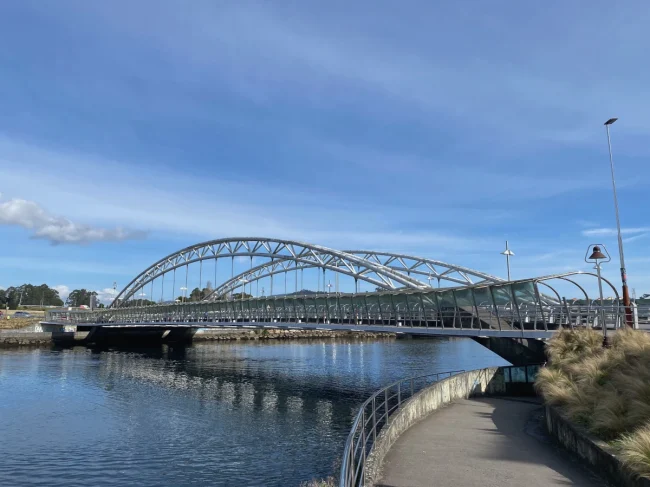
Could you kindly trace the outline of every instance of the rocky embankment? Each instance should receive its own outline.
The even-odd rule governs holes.
[[[193,342],[218,341],[230,341],[237,340],[241,341],[252,340],[257,340],[261,341],[268,340],[314,339],[330,338],[363,339],[394,338],[396,335],[392,333],[379,333],[323,330],[302,330],[280,329],[265,329],[263,330],[202,330],[196,333],[193,338]]]
[[[21,333],[17,332],[0,332],[0,348],[4,347],[27,346],[49,346],[53,344],[52,333],[24,332]]]
[[[367,340],[396,338],[394,333],[377,333],[344,331],[312,330],[270,329],[257,330],[235,329],[231,330],[217,329],[204,329],[198,331],[191,340],[195,342],[234,341],[298,340],[303,339],[335,339],[342,338],[346,339]],[[87,332],[70,332],[53,334],[48,332],[34,332],[10,330],[0,331],[0,348],[6,348],[20,346],[49,346],[55,343],[62,345],[83,345]]]

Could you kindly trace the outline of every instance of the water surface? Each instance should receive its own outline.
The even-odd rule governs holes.
[[[503,360],[469,339],[443,339],[366,341],[325,339],[314,341],[213,343],[174,348],[92,350],[80,347],[62,350],[28,349],[0,350],[0,485],[91,486],[179,486],[184,485],[293,486],[315,477],[334,475],[355,412],[366,397],[383,385],[403,377],[459,369],[467,369],[506,364]]]

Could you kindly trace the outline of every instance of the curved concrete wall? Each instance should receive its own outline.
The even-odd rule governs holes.
[[[494,367],[461,373],[436,383],[424,389],[405,402],[395,415],[391,417],[389,425],[382,429],[366,462],[366,485],[373,485],[380,477],[381,464],[389,450],[402,433],[434,411],[449,404],[455,400],[480,395],[497,395],[505,393],[505,382],[502,369]]]
[[[604,442],[590,437],[585,431],[568,421],[557,409],[546,406],[546,424],[549,434],[564,447],[575,454],[592,468],[617,486],[624,487],[650,487],[650,479],[635,476],[616,456],[611,448]]]

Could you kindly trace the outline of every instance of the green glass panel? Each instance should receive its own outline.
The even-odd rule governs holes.
[[[452,291],[443,291],[438,294],[439,303],[440,307],[440,316],[442,320],[445,327],[454,327],[459,326],[457,318],[457,311],[454,298]]]

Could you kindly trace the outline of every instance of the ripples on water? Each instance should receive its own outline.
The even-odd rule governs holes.
[[[184,348],[90,350],[81,347],[63,350],[0,350],[0,485],[45,485],[49,486],[100,485],[179,486],[183,485],[264,486],[297,486],[301,481],[338,474],[337,466],[353,417],[362,401],[381,386],[401,378],[421,374],[505,364],[503,360],[469,339],[429,339],[425,340],[249,342],[197,344]]]

